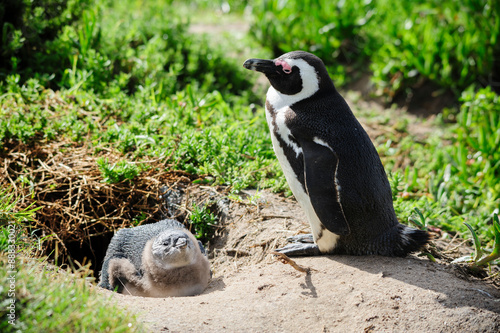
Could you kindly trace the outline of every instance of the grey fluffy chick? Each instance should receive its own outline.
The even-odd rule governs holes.
[[[210,265],[202,245],[182,224],[175,220],[168,219],[151,224],[119,230],[113,237],[109,245],[100,274],[99,286],[109,290],[115,290],[121,293],[137,296],[152,297],[189,296],[200,294],[207,286],[211,276]]]

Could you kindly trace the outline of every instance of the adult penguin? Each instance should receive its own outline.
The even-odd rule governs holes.
[[[312,236],[300,236],[292,238],[293,243],[276,251],[289,255],[347,254],[360,255],[376,254],[387,256],[405,256],[409,253],[417,251],[429,241],[428,232],[414,229],[399,223],[394,210],[390,185],[378,154],[368,135],[355,117],[344,99],[337,91],[321,59],[312,54],[302,51],[292,51],[273,60],[249,59],[243,64],[245,68],[263,73],[271,83],[265,104],[267,121],[270,129],[274,150],[293,194],[305,212],[312,230]]]

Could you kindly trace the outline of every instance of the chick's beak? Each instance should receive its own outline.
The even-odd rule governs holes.
[[[176,247],[182,249],[186,248],[188,244],[187,239],[183,238],[179,238],[176,243]]]

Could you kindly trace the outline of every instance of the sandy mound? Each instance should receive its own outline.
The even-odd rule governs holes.
[[[211,247],[214,276],[209,287],[202,295],[184,298],[143,298],[110,293],[119,305],[136,313],[151,331],[188,332],[449,332],[500,332],[500,292],[493,286],[481,281],[460,278],[455,267],[442,263],[435,263],[416,257],[401,258],[337,256],[295,258],[297,264],[311,269],[308,274],[297,271],[292,266],[283,264],[268,252],[284,244],[287,236],[308,231],[308,225],[304,223],[304,215],[295,201],[265,192],[250,192],[244,203],[233,202],[227,208],[223,236]]]

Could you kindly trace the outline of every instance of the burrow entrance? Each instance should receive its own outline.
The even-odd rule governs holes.
[[[40,207],[36,212],[35,220],[26,224],[26,231],[42,240],[41,254],[46,255],[59,265],[72,264],[76,261],[81,264],[89,264],[97,279],[106,251],[114,232],[120,229],[155,222],[165,218],[174,218],[185,224],[194,234],[196,226],[191,224],[188,218],[194,207],[201,207],[219,219],[223,213],[223,205],[218,194],[212,190],[192,184],[199,177],[180,171],[169,171],[169,165],[159,159],[146,163],[147,169],[130,180],[126,179],[115,183],[106,183],[97,163],[98,158],[107,158],[110,164],[118,161],[121,157],[108,152],[101,153],[97,156],[85,146],[76,146],[71,143],[53,143],[29,146],[18,143],[3,150],[0,157],[5,163],[0,180],[3,187],[11,188],[18,200],[16,209],[21,209],[33,204],[32,208]],[[202,242],[210,241],[210,237],[218,237],[215,227],[212,234],[204,233]]]

